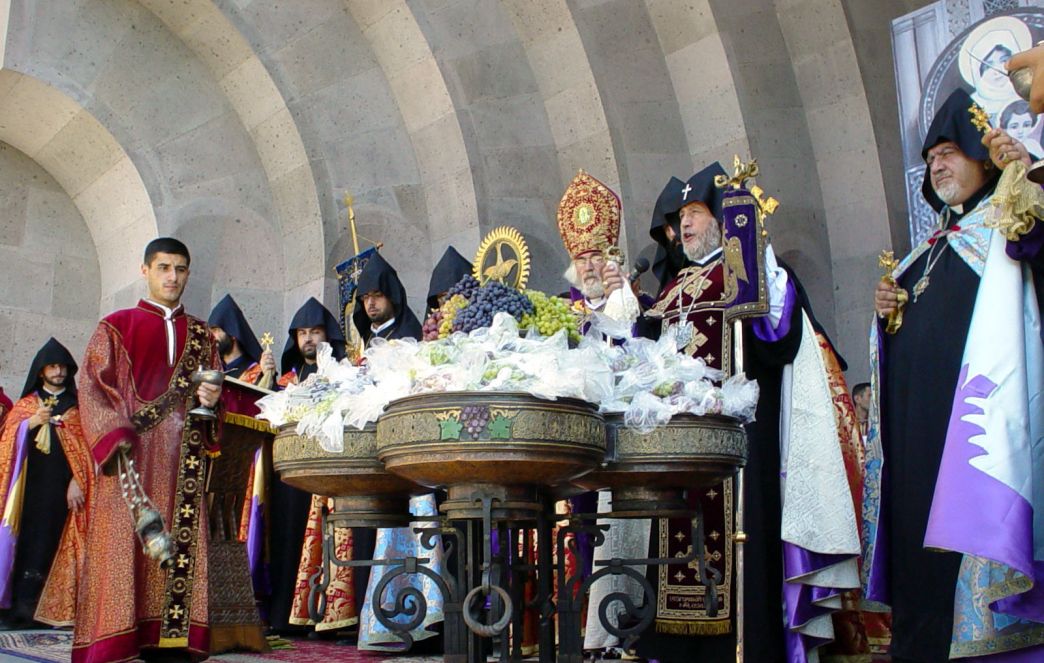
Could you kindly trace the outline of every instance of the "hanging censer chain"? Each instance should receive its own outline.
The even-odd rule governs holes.
[[[174,551],[173,542],[163,522],[162,516],[147,494],[132,460],[125,449],[120,448],[117,453],[117,467],[122,497],[128,507],[135,529],[135,533],[142,545],[143,553],[159,562],[161,568],[170,568],[174,562]]]

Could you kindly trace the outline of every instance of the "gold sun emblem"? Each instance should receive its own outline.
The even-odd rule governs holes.
[[[483,285],[491,281],[498,281],[510,287],[520,290],[524,289],[528,279],[530,268],[528,247],[521,233],[513,227],[503,226],[492,230],[483,240],[475,256],[473,272],[476,279]]]

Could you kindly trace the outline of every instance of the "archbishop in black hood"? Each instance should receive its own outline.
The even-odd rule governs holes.
[[[650,236],[659,244],[654,261],[652,271],[659,281],[659,292],[688,262],[682,249],[679,212],[685,205],[695,202],[701,202],[706,205],[716,220],[721,221],[723,190],[714,184],[715,177],[726,173],[719,163],[715,162],[696,173],[686,182],[672,176],[659,195],[654,210],[650,228]],[[675,240],[669,239],[666,231],[668,227],[672,228]]]
[[[23,398],[40,389],[43,383],[41,374],[45,366],[56,364],[67,366],[67,375],[65,380],[64,389],[75,398],[76,390],[75,376],[78,370],[78,365],[67,348],[52,337],[42,347],[33,359],[21,396]]]
[[[473,269],[472,263],[462,256],[453,246],[449,246],[437,264],[432,274],[427,297],[427,307],[429,312],[439,306],[438,298],[446,292],[466,275],[472,273]]]
[[[330,344],[333,349],[333,356],[339,360],[344,358],[346,354],[344,334],[339,325],[334,315],[312,296],[295,314],[288,329],[288,336],[281,359],[281,370],[284,374],[292,370],[300,370],[305,361],[298,348],[296,330],[306,328],[320,327],[324,328],[326,335],[326,342]]]
[[[988,176],[986,184],[960,206],[964,213],[970,211],[987,195],[993,192],[1000,177],[1000,171],[992,166],[988,149],[982,144],[983,132],[974,125],[971,110],[976,105],[969,94],[962,89],[956,89],[947,99],[939,109],[930,126],[923,144],[921,153],[922,159],[927,161],[928,151],[943,142],[952,142],[968,157],[983,164]],[[925,170],[921,191],[926,200],[936,212],[941,212],[947,205],[939,197],[931,183],[931,166]]]
[[[388,298],[392,305],[394,314],[394,321],[387,330],[381,330],[380,337],[388,339],[412,338],[420,340],[422,336],[422,330],[420,322],[408,307],[406,292],[394,268],[377,252],[367,263],[358,281],[355,309],[352,318],[361,337],[367,344],[373,335],[370,318],[366,311],[364,300],[365,295],[378,291]]]

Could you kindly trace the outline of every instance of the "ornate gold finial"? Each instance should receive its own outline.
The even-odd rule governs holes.
[[[530,266],[528,246],[520,232],[516,229],[508,226],[502,226],[491,231],[482,241],[473,262],[473,275],[482,285],[492,281],[499,281],[514,289],[523,290],[528,280]],[[506,246],[512,255],[505,256],[503,251]]]
[[[743,163],[738,155],[734,155],[733,174],[731,177],[719,175],[715,177],[715,185],[719,188],[724,188],[729,185],[734,189],[738,189],[744,186],[745,181],[753,178],[757,176],[759,171],[757,160],[753,159],[748,163]]]
[[[895,311],[887,315],[885,329],[886,333],[895,334],[901,327],[903,320],[903,311],[909,297],[907,291],[898,287],[897,292],[898,301]],[[899,263],[895,258],[893,251],[881,251],[879,258],[879,265],[884,271],[881,281],[895,288],[897,284],[893,274]]]
[[[989,117],[985,110],[981,106],[976,103],[973,103],[968,110],[972,117],[972,124],[984,134],[990,131],[992,127],[991,128]]]
[[[755,198],[762,213],[767,216],[772,214],[778,209],[779,205],[778,200],[770,196],[766,197],[763,189],[759,185],[754,185],[750,190],[752,196]]]
[[[266,331],[262,336],[260,340],[260,345],[262,346],[263,350],[267,352],[271,350],[271,348],[274,343],[274,339],[271,333]]]

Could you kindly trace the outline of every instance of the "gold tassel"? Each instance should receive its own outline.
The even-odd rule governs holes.
[[[261,389],[272,390],[274,379],[274,375],[271,371],[267,371],[262,374],[262,377],[258,384]]]
[[[50,422],[45,422],[40,428],[40,429],[35,437],[35,445],[38,450],[45,454],[49,454],[51,449],[51,427]]]
[[[57,421],[61,417],[54,417],[43,424],[35,437],[36,448],[44,454],[49,454],[51,449],[51,421]],[[42,406],[53,409],[58,404],[58,399],[53,395],[42,401]]]
[[[266,433],[276,433],[277,431],[269,422],[245,415],[234,413],[225,413],[224,418],[225,423],[226,423]]]

